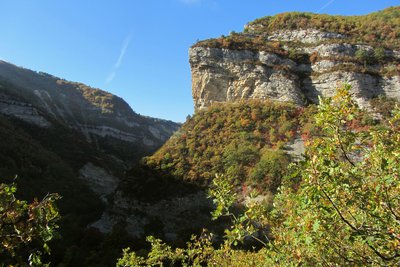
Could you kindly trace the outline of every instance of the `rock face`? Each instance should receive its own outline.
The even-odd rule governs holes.
[[[195,47],[190,49],[189,54],[192,71],[192,91],[195,104],[195,108],[203,108],[208,106],[213,102],[236,101],[242,99],[271,99],[279,101],[292,101],[299,104],[302,103],[302,95],[300,87],[300,81],[298,77],[290,77],[281,71],[274,68],[274,66],[279,66],[294,69],[296,65],[293,61],[287,59],[283,59],[274,54],[265,52],[243,51],[238,51],[225,49],[211,48]]]
[[[156,231],[169,241],[177,240],[184,232],[189,233],[194,229],[200,229],[210,221],[209,212],[212,207],[212,203],[207,197],[205,192],[201,191],[183,196],[160,200],[156,202],[144,202],[131,197],[124,196],[121,192],[117,191],[114,197],[113,208],[106,211],[98,221],[94,222],[91,226],[96,228],[105,233],[111,232],[114,225],[123,222],[126,230],[133,238],[142,238],[151,232]]]
[[[341,34],[324,32],[313,29],[305,30],[279,31],[264,37],[266,42],[272,40],[285,43],[286,54],[255,50],[238,50],[201,45],[194,45],[189,51],[189,55],[192,77],[192,91],[194,103],[196,109],[204,108],[215,102],[237,101],[243,99],[268,99],[276,101],[289,101],[301,105],[311,102],[318,102],[318,96],[331,96],[339,85],[345,82],[351,84],[354,96],[358,103],[365,107],[369,105],[367,100],[382,94],[392,98],[400,100],[400,75],[396,66],[400,60],[399,51],[386,49],[386,62],[362,63],[356,56],[360,50],[373,54],[375,47],[364,45],[346,43],[346,36]],[[243,35],[247,38],[254,38],[254,35]],[[337,43],[330,43],[330,39],[336,39]],[[387,70],[392,70],[389,75]],[[296,59],[296,55],[302,57]],[[328,43],[319,44],[324,41]]]
[[[272,34],[268,36],[268,40],[285,41],[289,41],[291,42],[296,41],[300,41],[300,42],[313,44],[327,39],[337,39],[346,38],[346,36],[342,34],[321,31],[314,29],[310,29],[306,30],[302,29],[295,30],[285,30],[277,31]]]
[[[37,125],[37,126],[45,128],[50,127],[50,122],[46,120],[43,116],[39,114],[38,110],[28,103],[20,101],[9,96],[5,94],[0,94],[0,113],[5,115],[17,117],[18,118],[29,123]]]
[[[79,171],[79,178],[87,182],[87,183],[93,191],[101,197],[103,201],[107,203],[106,197],[114,192],[117,187],[119,182],[118,178],[114,176],[109,173],[104,169],[89,162],[82,167]]]

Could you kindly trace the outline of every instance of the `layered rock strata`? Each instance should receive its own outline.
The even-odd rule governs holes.
[[[357,56],[357,50],[372,54],[376,48],[366,45],[346,43],[346,36],[340,34],[323,32],[313,29],[309,30],[280,31],[265,37],[266,42],[273,40],[287,43],[282,47],[287,51],[286,55],[267,51],[226,49],[203,45],[195,45],[188,51],[192,77],[192,91],[194,103],[196,109],[204,108],[215,102],[237,101],[243,99],[267,99],[275,101],[289,101],[301,105],[311,102],[318,102],[318,96],[331,96],[341,83],[349,83],[352,87],[355,99],[363,106],[368,106],[368,100],[379,95],[383,95],[400,100],[400,76],[397,65],[400,61],[400,51],[385,49],[386,62],[361,63]],[[293,59],[293,54],[302,55],[302,60]],[[335,39],[337,43],[328,43],[330,39]]]

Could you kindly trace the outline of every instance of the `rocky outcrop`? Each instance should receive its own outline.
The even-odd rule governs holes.
[[[282,41],[287,41],[291,42],[295,41],[299,42],[312,44],[328,39],[339,39],[346,38],[346,36],[342,34],[329,32],[325,32],[314,29],[310,29],[306,30],[302,29],[295,30],[283,30],[277,31],[267,37],[267,40]]]
[[[209,106],[213,102],[236,101],[242,99],[271,99],[279,101],[292,101],[299,104],[302,103],[302,96],[300,88],[300,81],[297,76],[291,77],[275,67],[280,65],[280,68],[294,69],[296,65],[293,61],[279,57],[275,54],[265,52],[243,51],[238,51],[225,49],[211,48],[195,47],[190,50],[189,54],[192,71],[192,91],[196,109]]]
[[[96,228],[105,233],[110,233],[116,223],[122,223],[125,227],[126,231],[134,238],[143,238],[151,232],[156,230],[160,234],[164,235],[167,240],[174,241],[180,238],[182,234],[190,234],[193,229],[200,229],[210,221],[209,211],[212,207],[212,202],[207,197],[205,192],[201,191],[183,196],[160,200],[156,202],[145,202],[138,200],[133,197],[127,197],[118,190],[114,196],[113,206],[104,213],[98,221],[94,222],[91,226]]]
[[[288,52],[284,55],[270,51],[254,50],[238,50],[202,45],[194,45],[189,51],[189,55],[192,77],[192,92],[196,109],[200,109],[208,106],[214,102],[222,102],[237,101],[243,99],[267,99],[275,101],[289,101],[301,105],[311,102],[318,102],[318,96],[330,96],[334,93],[336,88],[345,82],[351,84],[356,101],[364,107],[368,106],[368,99],[384,94],[389,97],[400,100],[400,75],[396,68],[400,60],[399,51],[385,49],[386,62],[362,63],[356,57],[357,51],[362,50],[369,54],[374,53],[374,47],[358,44],[352,44],[346,43],[346,36],[340,34],[323,32],[313,29],[307,30],[279,31],[265,37],[266,43],[270,40],[287,42],[283,47]],[[335,43],[322,43],[330,39],[340,40]],[[307,44],[298,46],[299,42]],[[388,74],[389,69],[393,70]]]
[[[38,111],[38,110],[28,103],[14,99],[9,96],[4,94],[0,94],[0,113],[5,115],[15,117],[29,123],[45,128],[50,127],[50,122],[45,119]]]
[[[107,204],[107,199],[106,197],[110,195],[114,192],[118,185],[119,179],[101,167],[97,166],[90,162],[86,163],[79,171],[79,178],[85,181],[88,186]]]

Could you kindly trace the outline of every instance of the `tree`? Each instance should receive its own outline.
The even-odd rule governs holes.
[[[364,68],[368,68],[367,67],[368,64],[373,62],[374,60],[374,54],[370,51],[362,49],[358,49],[355,53],[355,57],[359,62],[364,64]]]
[[[295,175],[286,179],[275,199],[275,210],[269,215],[274,239],[273,244],[278,250],[270,250],[267,258],[271,260],[271,264],[288,265],[295,263],[309,265],[357,265],[398,266],[400,262],[400,168],[400,109],[394,110],[392,118],[374,127],[355,129],[351,126],[361,116],[361,111],[352,99],[348,86],[343,86],[335,97],[321,100],[318,113],[315,118],[315,123],[320,129],[320,135],[313,140],[306,153],[306,158],[295,170]],[[300,185],[291,179],[301,177]]]
[[[249,176],[254,185],[265,185],[264,188],[272,192],[276,192],[276,190],[281,183],[281,179],[285,174],[286,168],[290,161],[290,156],[281,150],[275,150],[268,149],[264,150],[260,160],[255,166]]]
[[[56,223],[59,218],[59,214],[54,202],[61,197],[56,194],[49,194],[40,201],[36,199],[29,205],[26,201],[18,200],[15,196],[16,188],[15,184],[9,184],[0,183],[0,266],[27,265],[36,266],[40,266],[44,265],[40,256],[44,253],[50,254],[50,249],[47,243],[57,235],[55,231],[58,227]]]

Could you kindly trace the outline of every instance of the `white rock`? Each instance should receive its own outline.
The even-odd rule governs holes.
[[[97,166],[90,162],[86,163],[79,171],[79,178],[85,181],[92,190],[101,197],[104,202],[108,202],[107,201],[106,197],[115,191],[117,187],[119,182],[118,178],[117,178],[101,167]]]

